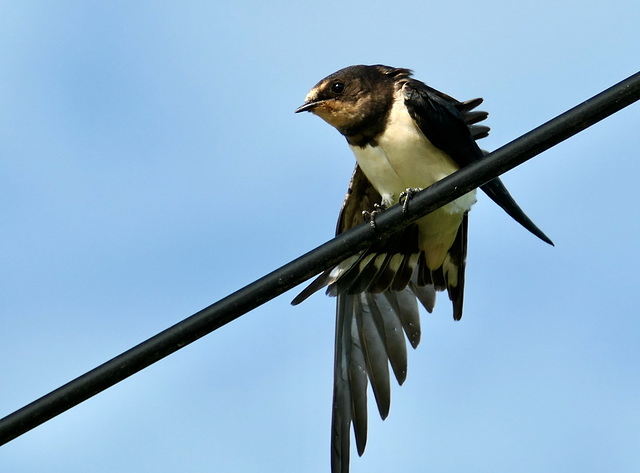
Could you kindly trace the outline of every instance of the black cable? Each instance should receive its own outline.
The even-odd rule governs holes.
[[[427,188],[412,199],[406,215],[398,205],[376,216],[376,229],[366,223],[342,234],[317,248],[145,341],[0,420],[0,445],[4,444],[141,370],[299,284],[316,274],[364,248],[377,238],[397,231],[406,224],[419,218],[524,162],[534,156],[640,99],[640,72],[632,76],[495,151],[482,160],[466,167]]]

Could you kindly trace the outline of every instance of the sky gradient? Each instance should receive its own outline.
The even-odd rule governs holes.
[[[346,65],[379,63],[414,69],[415,77],[461,100],[484,96],[491,133],[481,147],[493,150],[639,70],[640,12],[635,1],[518,3],[510,2],[269,2],[36,2],[2,1],[0,12],[0,417],[8,414],[331,238],[355,160],[342,136],[315,116],[293,114],[316,81]],[[635,104],[502,176],[505,183],[524,210],[557,245],[552,248],[531,236],[482,194],[471,212],[464,319],[454,324],[447,296],[440,295],[433,315],[422,314],[422,345],[410,352],[407,382],[392,386],[391,413],[385,422],[379,420],[371,397],[368,448],[361,459],[352,451],[351,472],[419,471],[444,472],[637,471],[640,467],[640,324],[637,305],[640,220],[635,196],[640,168],[640,104]],[[0,448],[0,471],[13,473],[212,472],[328,472],[335,301],[318,293],[297,308],[290,305],[295,289]]]

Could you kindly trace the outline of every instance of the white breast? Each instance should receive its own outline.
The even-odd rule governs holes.
[[[368,145],[364,147],[350,146],[360,167],[369,180],[383,198],[383,204],[390,205],[397,203],[400,194],[408,188],[425,188],[460,168],[447,154],[432,145],[419,129],[409,114],[404,103],[403,93],[399,93],[392,107],[386,131],[379,137],[375,146]],[[458,199],[444,208],[450,213],[459,213],[468,210],[475,201],[475,190]]]

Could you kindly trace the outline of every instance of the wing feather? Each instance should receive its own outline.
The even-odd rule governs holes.
[[[486,134],[483,128],[469,129],[469,125],[473,125],[486,118],[486,114],[472,110],[481,103],[481,98],[465,102],[460,102],[447,95],[440,92],[415,79],[406,79],[404,83],[405,103],[410,114],[422,132],[432,144],[447,153],[461,168],[483,158],[484,154],[475,141]],[[496,178],[481,187],[484,192],[509,215],[524,227],[536,236],[549,244],[553,244],[551,240],[535,225],[513,199],[500,179]]]

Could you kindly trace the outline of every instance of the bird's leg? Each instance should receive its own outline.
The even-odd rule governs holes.
[[[399,195],[399,203],[403,204],[402,205],[404,215],[408,212],[409,202],[413,197],[414,195],[422,190],[422,188],[408,188]]]
[[[369,221],[372,228],[375,229],[376,227],[375,219],[376,215],[383,211],[387,207],[382,204],[375,203],[373,204],[374,210],[372,211],[368,211],[366,210],[362,211],[363,218],[365,221]]]

